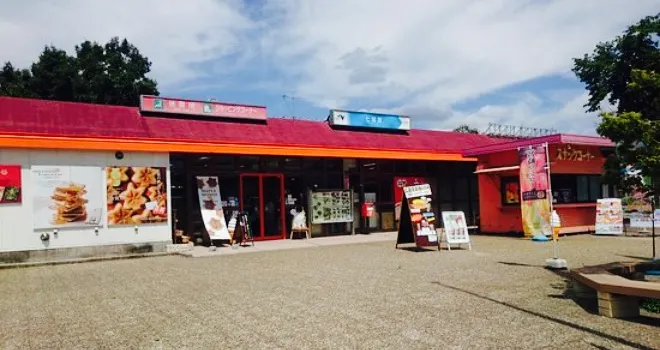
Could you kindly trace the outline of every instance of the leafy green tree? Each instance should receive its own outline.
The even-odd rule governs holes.
[[[17,70],[8,61],[0,73],[0,95],[37,98],[53,100],[84,102],[115,105],[138,106],[140,94],[159,95],[156,81],[146,77],[150,70],[151,62],[139,52],[139,50],[125,39],[113,38],[103,46],[95,42],[85,41],[75,47],[75,56],[70,56],[64,51],[52,46],[47,46],[29,70]]]
[[[647,17],[626,29],[623,34],[608,42],[598,44],[593,52],[575,60],[573,71],[586,86],[589,93],[589,100],[585,106],[588,111],[600,111],[601,104],[606,101],[616,106],[614,112],[601,112],[600,124],[597,129],[599,134],[612,140],[616,145],[616,151],[608,157],[605,168],[605,180],[610,183],[617,184],[626,191],[634,187],[650,190],[648,184],[642,181],[642,177],[660,178],[660,18],[660,14]],[[624,176],[623,169],[630,166],[642,172],[640,176],[632,177]],[[659,181],[653,181],[657,186]]]
[[[466,133],[475,134],[479,134],[479,132],[477,129],[473,128],[466,124],[463,124],[454,129],[455,132]]]

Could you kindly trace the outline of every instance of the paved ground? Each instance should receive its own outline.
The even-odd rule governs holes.
[[[566,282],[562,277],[539,266],[550,252],[550,245],[508,238],[475,237],[474,251],[414,252],[394,249],[393,241],[241,254],[198,259],[175,256],[93,263],[0,270],[0,349],[47,349],[138,348],[142,349],[299,348],[359,348],[363,349],[416,348],[537,348],[583,349],[660,348],[660,319],[655,315],[632,321],[608,319],[587,312],[566,296]],[[572,267],[646,256],[650,253],[650,241],[645,238],[624,238],[577,236],[562,240],[562,253]]]

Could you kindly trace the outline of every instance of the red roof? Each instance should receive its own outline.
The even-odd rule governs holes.
[[[551,144],[567,144],[587,146],[606,147],[614,147],[614,143],[610,140],[602,137],[567,134],[556,134],[547,136],[496,143],[494,144],[484,145],[464,150],[463,155],[470,157],[506,151],[516,150],[516,149],[533,145],[546,143]]]
[[[260,124],[224,121],[206,121],[187,119],[176,119],[153,116],[142,116],[138,108],[16,98],[0,97],[0,134],[12,135],[105,138],[113,139],[165,140],[194,143],[199,142],[223,144],[223,143],[269,145],[283,145],[361,149],[374,149],[403,150],[460,154],[463,150],[495,144],[502,142],[487,136],[443,131],[411,130],[407,135],[332,129],[326,122],[273,118],[269,118],[265,124]]]

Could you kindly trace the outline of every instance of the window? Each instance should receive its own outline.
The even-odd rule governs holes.
[[[569,203],[588,203],[593,202],[602,197],[602,187],[600,175],[580,175],[560,174],[551,176],[552,182],[553,202],[558,204]]]
[[[239,159],[239,167],[241,171],[258,171],[259,169],[259,157],[257,156],[240,156]]]
[[[520,194],[519,177],[502,177],[501,180],[502,204],[507,205],[515,205],[520,204]]]

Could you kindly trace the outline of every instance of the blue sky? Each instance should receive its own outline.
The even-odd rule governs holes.
[[[584,113],[586,92],[570,71],[573,58],[592,51],[597,42],[613,39],[629,24],[658,11],[658,0],[471,0],[280,0],[276,1],[196,0],[177,2],[116,0],[112,2],[75,0],[17,2],[9,0],[0,0],[0,46],[0,60],[26,67],[36,58],[44,45],[51,44],[69,50],[83,40],[107,41],[112,36],[126,37],[154,62],[151,76],[158,79],[162,95],[200,99],[215,98],[222,101],[266,105],[271,116],[295,116],[301,118],[324,119],[331,107],[410,115],[415,128],[450,129],[466,122],[483,130],[490,122],[552,128],[565,132],[594,134],[597,115]]]

